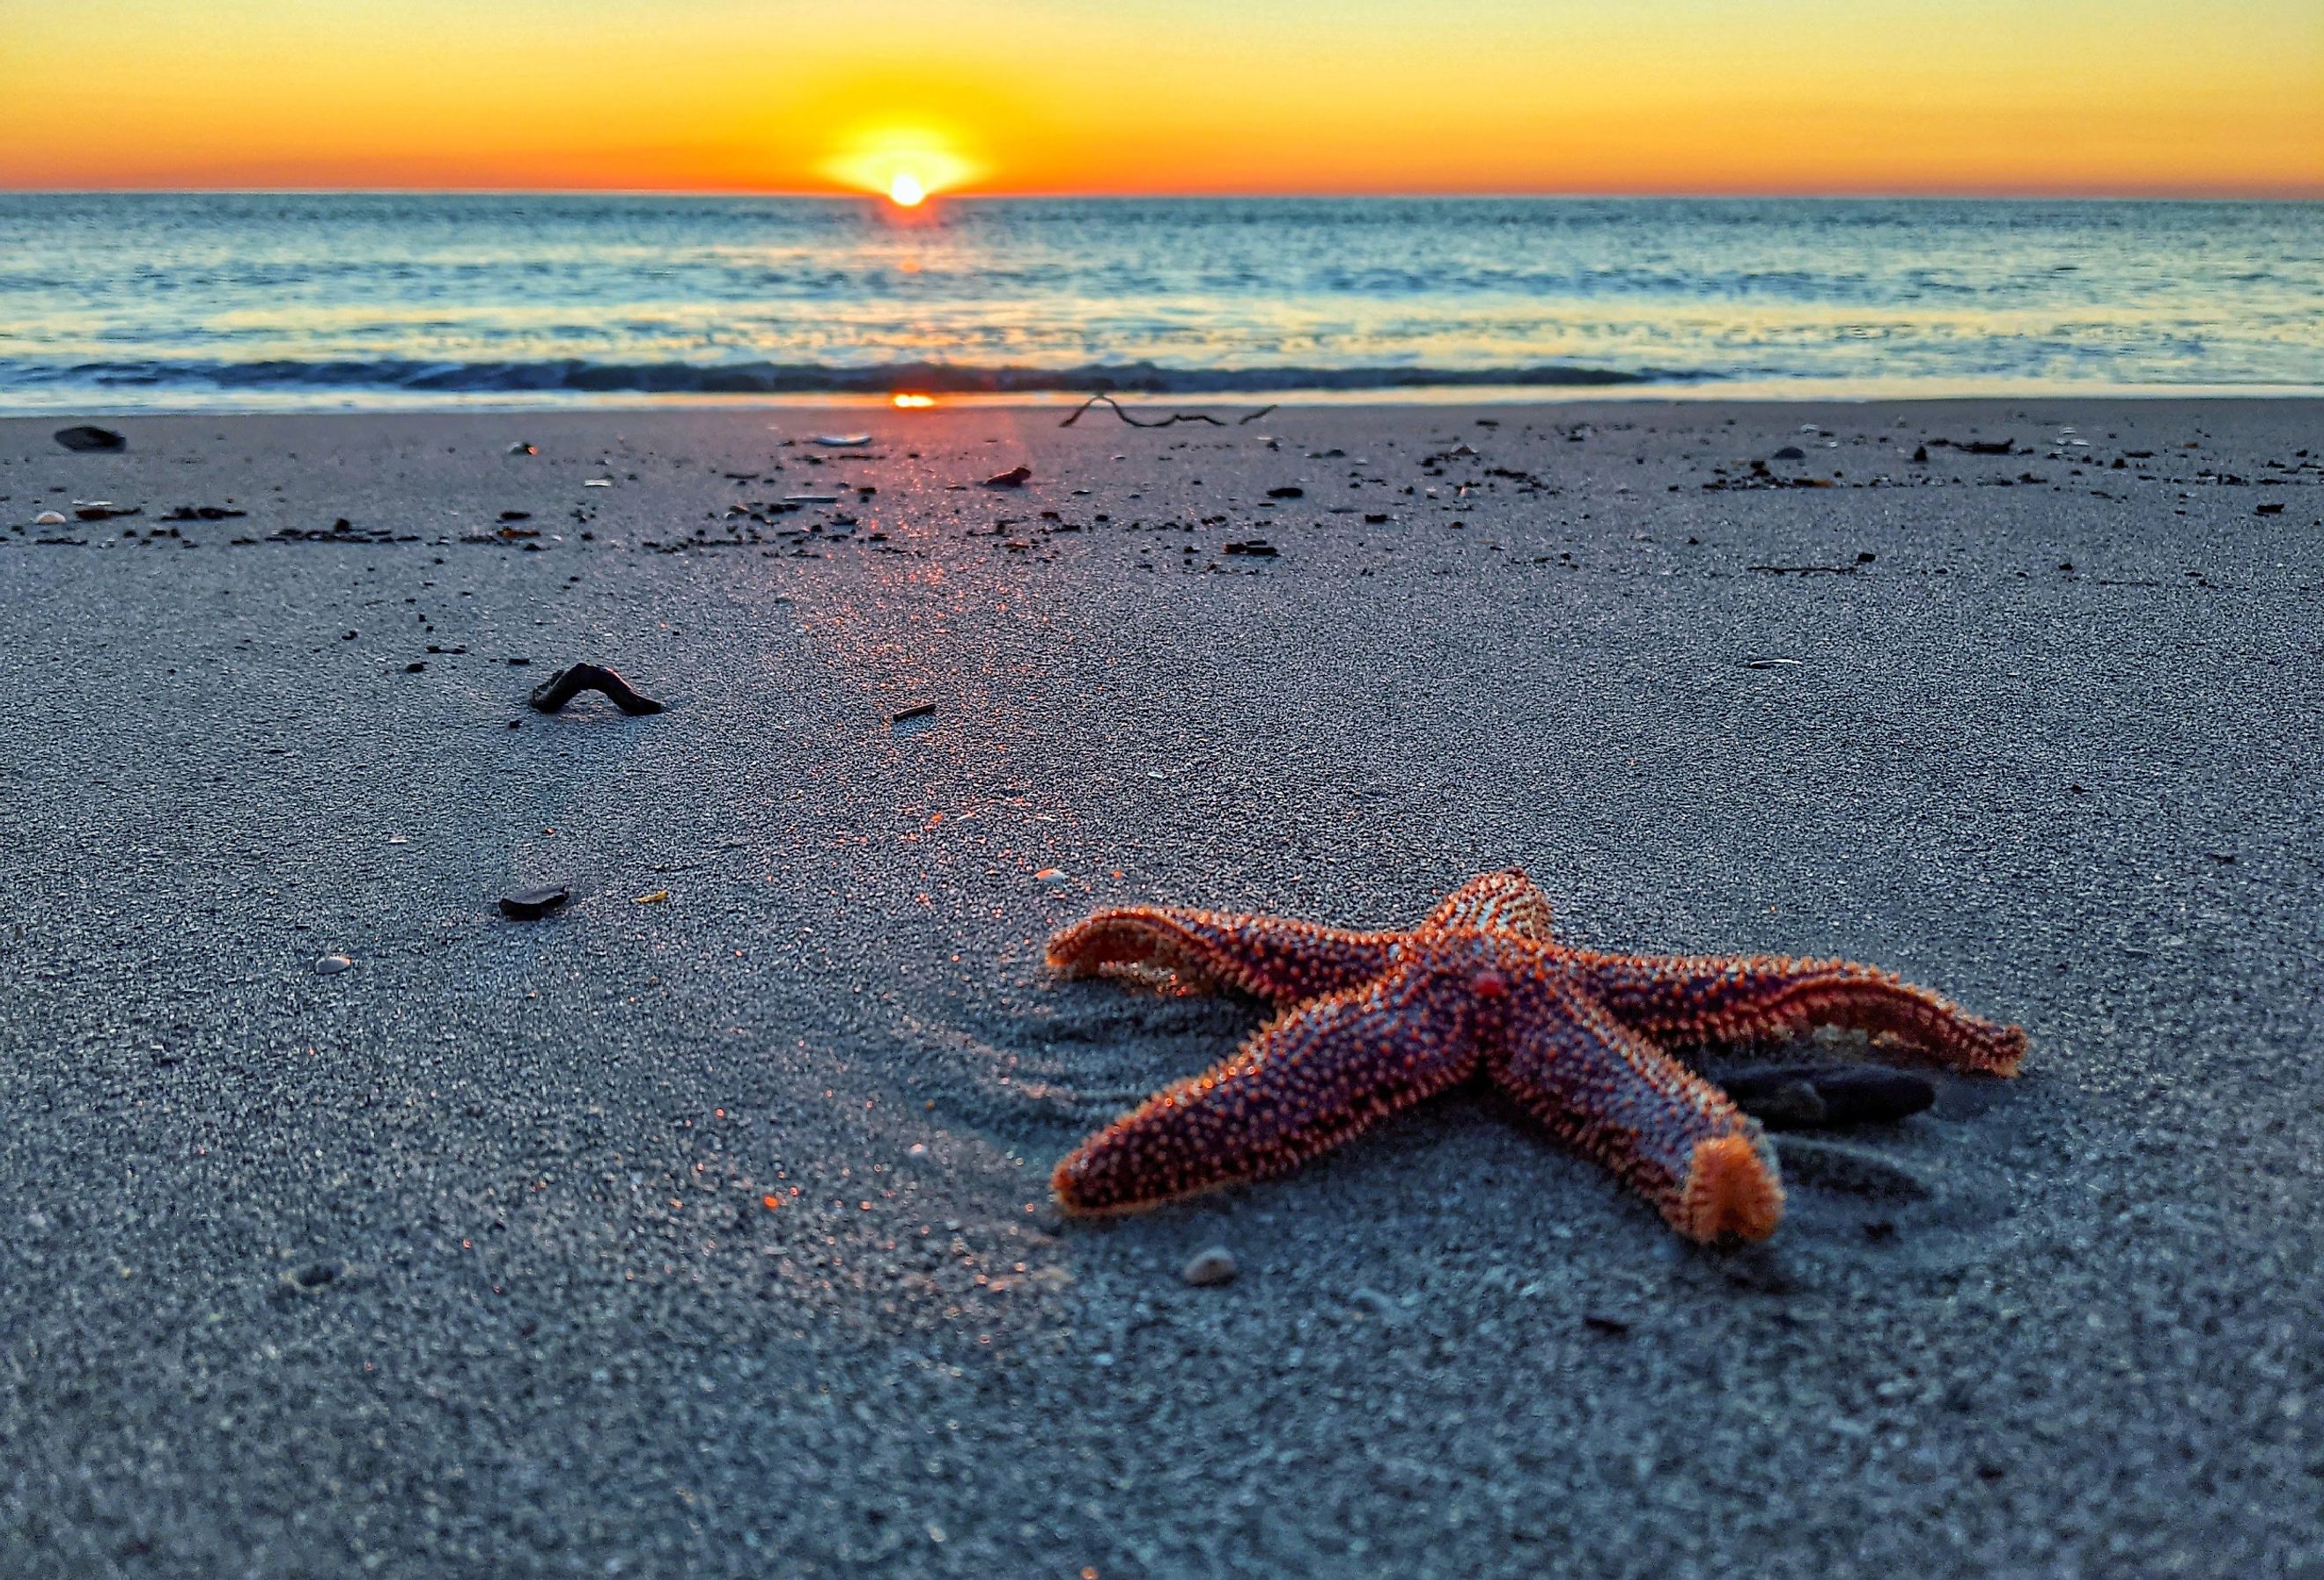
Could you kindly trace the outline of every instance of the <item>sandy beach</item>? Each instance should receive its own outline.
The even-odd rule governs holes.
[[[0,420],[0,1575],[2310,1575],[2324,1570],[2324,411],[2316,402],[2044,400],[1816,405],[1648,402],[1305,408],[1151,430],[1043,406],[112,419],[124,452],[69,454],[44,420]],[[2032,1035],[2019,1081],[1942,1080],[1934,1109],[1895,1126],[1782,1140],[1790,1215],[1765,1247],[1703,1252],[1496,1099],[1438,1099],[1296,1175],[1119,1222],[1064,1220],[1046,1190],[1059,1155],[1151,1089],[1221,1058],[1262,1019],[1253,1004],[1049,980],[1043,938],[1098,905],[1155,901],[1398,925],[1478,872],[1529,870],[1572,939],[1607,947],[1849,956],[1889,967]],[[531,686],[573,661],[611,664],[669,711],[630,719],[592,697],[549,718],[524,706]],[[560,914],[512,922],[495,900],[541,882],[571,887]],[[1239,1276],[1198,1289],[1180,1270],[1215,1246]]]

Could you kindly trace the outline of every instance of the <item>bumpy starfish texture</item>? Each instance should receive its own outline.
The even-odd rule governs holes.
[[[1279,918],[1152,906],[1107,910],[1052,937],[1047,961],[1060,973],[1165,972],[1194,990],[1226,986],[1271,1002],[1281,1012],[1220,1066],[1163,1090],[1085,1141],[1057,1165],[1052,1187],[1066,1210],[1086,1215],[1130,1211],[1287,1170],[1430,1095],[1480,1076],[1505,1091],[1572,1149],[1612,1170],[1691,1240],[1765,1239],[1781,1220],[1784,1199],[1775,1157],[1757,1123],[1660,1046],[1781,1041],[1821,1024],[1861,1030],[1896,1057],[1974,1073],[2014,1076],[2027,1044],[2022,1030],[1981,1020],[1884,971],[1850,962],[1600,954],[1556,942],[1547,901],[1519,869],[1472,880],[1408,931],[1353,931]]]

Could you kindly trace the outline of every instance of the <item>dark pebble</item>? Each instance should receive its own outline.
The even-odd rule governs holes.
[[[89,425],[74,425],[55,430],[53,437],[56,442],[69,450],[79,452],[118,451],[125,448],[125,437],[118,432]]]
[[[511,919],[536,919],[564,905],[569,898],[569,891],[565,885],[528,889],[502,896],[498,901],[499,910]]]
[[[984,480],[987,487],[1020,487],[1033,474],[1028,467],[1020,465],[1004,472],[993,476]]]
[[[1729,1072],[1719,1081],[1737,1105],[1771,1129],[1838,1128],[1868,1123],[1893,1123],[1932,1107],[1936,1096],[1933,1083],[1916,1074],[1878,1067],[1847,1065],[1832,1067],[1803,1067]]]
[[[1304,497],[1304,488],[1294,485],[1288,485],[1271,488],[1267,491],[1267,497],[1273,499],[1296,499]]]
[[[427,667],[425,661],[411,661],[405,666],[405,672],[414,674],[424,672]]]
[[[1774,452],[1772,458],[1775,460],[1791,461],[1804,460],[1804,451],[1796,446],[1785,446]]]

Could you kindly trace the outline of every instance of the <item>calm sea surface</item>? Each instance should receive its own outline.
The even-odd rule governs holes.
[[[1443,392],[1598,390],[1940,393],[2163,386],[2190,392],[2324,387],[2324,205],[1726,200],[959,200],[900,218],[877,203],[849,200],[462,196],[0,195],[0,410],[330,407],[634,400],[638,395],[875,394],[894,391]]]

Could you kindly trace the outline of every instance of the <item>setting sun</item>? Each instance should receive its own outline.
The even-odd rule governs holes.
[[[821,165],[821,175],[836,185],[880,194],[899,208],[917,208],[938,192],[956,191],[983,172],[982,162],[961,152],[962,133],[948,126],[924,120],[912,122],[872,122],[843,135],[832,155]]]

